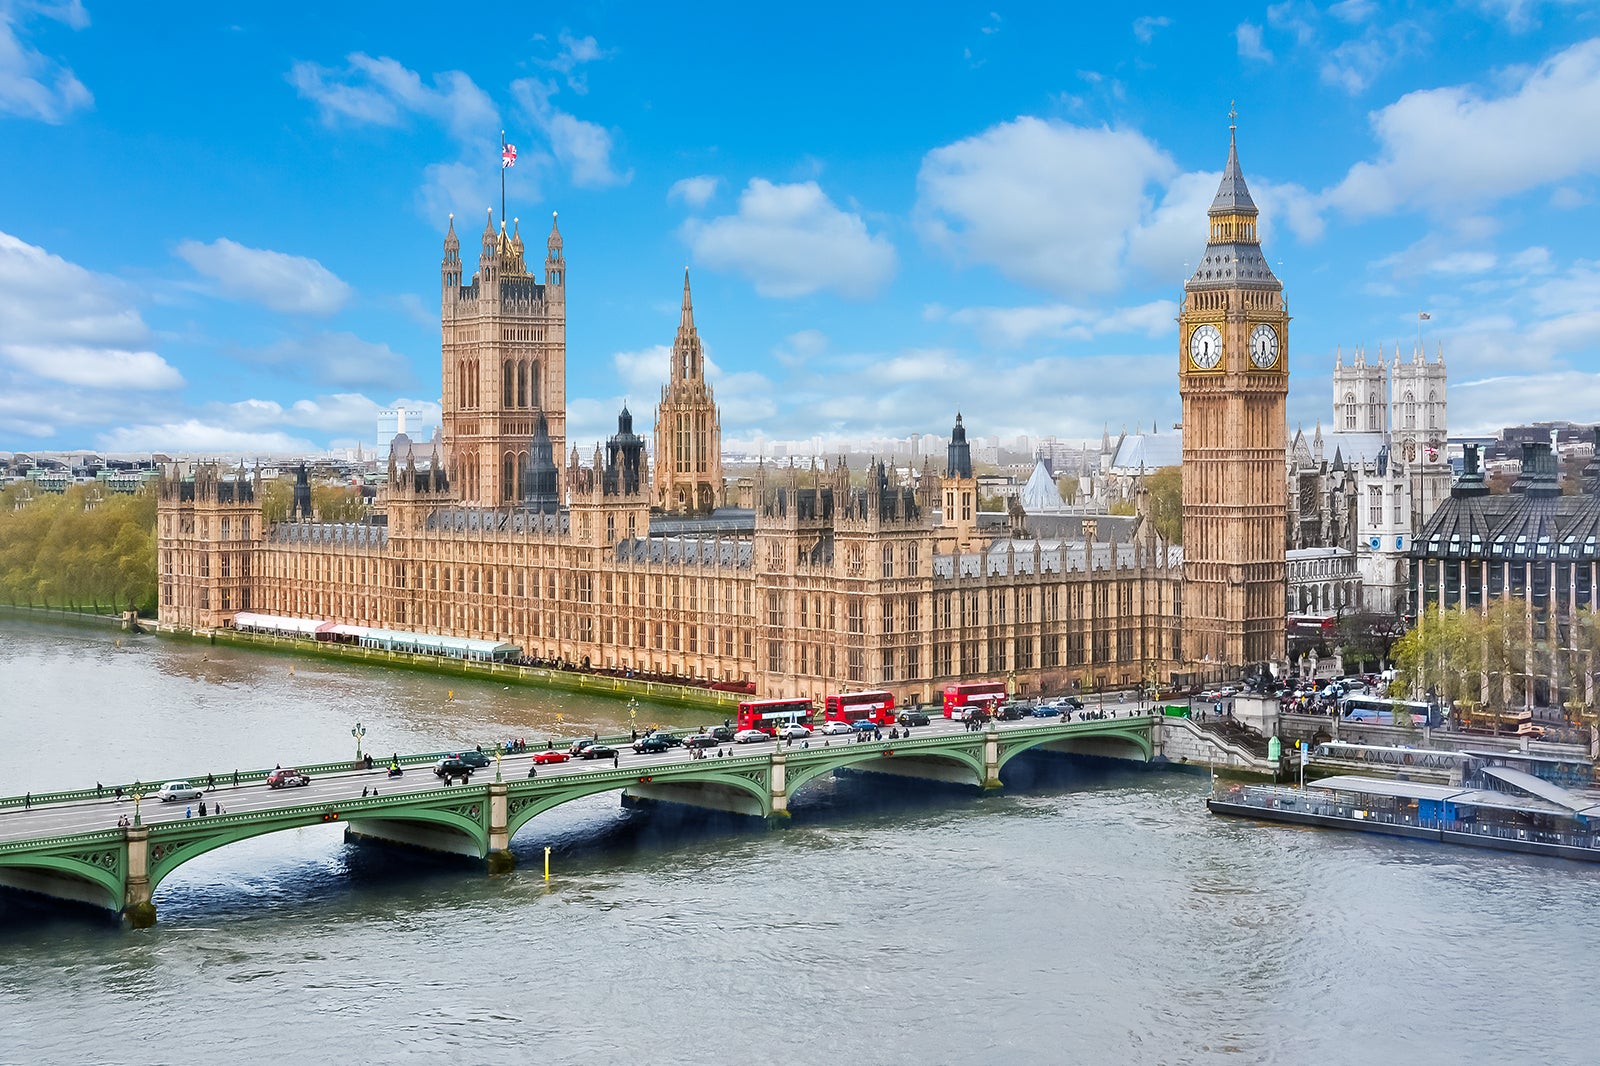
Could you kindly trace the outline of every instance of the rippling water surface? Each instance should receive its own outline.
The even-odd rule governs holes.
[[[1203,810],[1203,778],[1037,760],[1011,770],[1004,795],[987,798],[859,776],[819,781],[797,795],[792,828],[770,832],[730,819],[620,810],[614,797],[590,797],[535,819],[513,842],[520,866],[511,876],[345,841],[338,826],[291,831],[221,849],[184,866],[157,890],[158,926],[138,933],[11,894],[0,894],[0,1063],[236,1062],[281,1046],[302,1062],[515,1061],[658,1063],[1594,1063],[1590,994],[1600,951],[1600,871],[1576,864],[1214,819]],[[375,751],[433,748],[553,729],[627,728],[623,707],[579,697],[190,644],[0,616],[0,792],[160,775],[164,768],[333,759],[354,747],[348,729],[359,717]],[[639,718],[690,725],[696,713],[646,707]],[[553,848],[553,880],[541,878],[544,847]]]

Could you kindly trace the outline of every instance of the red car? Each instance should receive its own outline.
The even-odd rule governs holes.
[[[551,750],[546,750],[535,755],[532,761],[536,764],[545,764],[560,763],[570,760],[570,755],[566,752]]]

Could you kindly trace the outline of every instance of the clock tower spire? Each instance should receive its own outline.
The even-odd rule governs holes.
[[[1286,477],[1287,315],[1281,286],[1260,250],[1257,211],[1238,161],[1234,112],[1230,111],[1230,147],[1221,183],[1210,208],[1207,245],[1192,276],[1186,281],[1179,321],[1179,382],[1183,408],[1184,659],[1236,666],[1283,659],[1285,645],[1286,579]]]

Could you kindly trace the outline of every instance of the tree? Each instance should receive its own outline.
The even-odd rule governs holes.
[[[293,490],[293,483],[282,477],[262,480],[260,491],[263,524],[269,525],[287,520],[291,510]]]
[[[1070,503],[1074,500],[1079,490],[1080,482],[1078,477],[1071,475],[1062,475],[1055,480],[1059,493],[1064,500]]]
[[[74,485],[62,494],[28,494],[7,490],[0,513],[0,596],[14,604],[154,612],[157,603],[155,526],[157,498],[149,485],[133,496],[105,494],[99,485]]]
[[[1144,477],[1144,486],[1148,493],[1148,507],[1158,535],[1169,544],[1180,545],[1183,540],[1182,490],[1181,467],[1174,465],[1159,468]]]
[[[360,520],[366,516],[368,509],[360,489],[336,483],[311,485],[313,510],[318,520],[325,522],[351,522]]]

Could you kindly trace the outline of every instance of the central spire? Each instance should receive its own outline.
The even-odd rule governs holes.
[[[680,334],[688,333],[692,334],[694,330],[693,312],[690,286],[689,269],[685,267],[683,293],[679,328]]]

